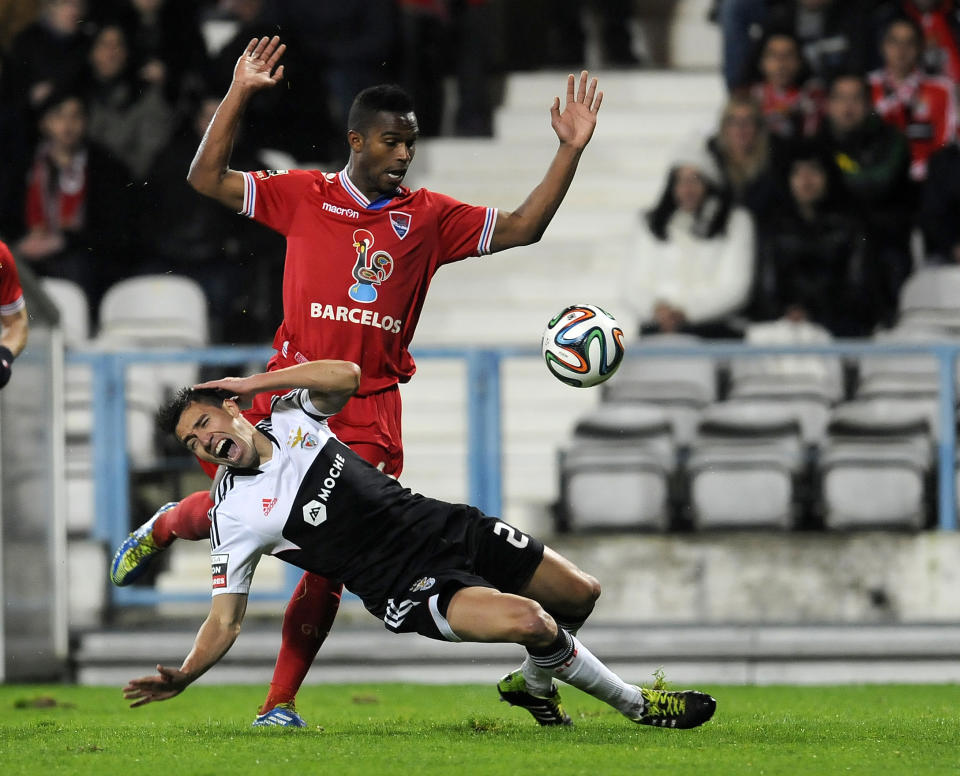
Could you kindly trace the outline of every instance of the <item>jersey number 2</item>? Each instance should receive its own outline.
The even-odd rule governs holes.
[[[502,522],[497,521],[493,528],[493,532],[497,535],[504,535],[507,542],[518,549],[522,549],[527,546],[529,540],[528,536],[524,535],[512,527]]]

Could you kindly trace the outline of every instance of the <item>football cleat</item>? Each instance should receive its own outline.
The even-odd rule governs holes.
[[[529,711],[540,726],[571,726],[573,723],[562,707],[558,689],[555,683],[551,682],[551,690],[549,695],[544,697],[534,695],[527,690],[527,685],[522,673],[518,670],[507,675],[498,682],[497,687],[501,700]]]
[[[685,729],[696,727],[708,721],[714,714],[716,707],[716,700],[708,694],[692,690],[678,691],[671,691],[637,688],[642,695],[643,705],[638,707],[636,713],[627,713],[628,718],[639,724],[670,728]]]
[[[295,710],[294,703],[291,702],[287,703],[280,703],[268,711],[257,716],[252,724],[253,727],[266,726],[275,726],[304,728],[308,725]]]
[[[156,556],[164,551],[167,547],[158,545],[153,539],[153,527],[157,519],[180,502],[169,502],[158,509],[151,518],[140,526],[123,541],[117,550],[112,561],[110,577],[113,583],[118,586],[130,585],[142,576],[147,570]]]

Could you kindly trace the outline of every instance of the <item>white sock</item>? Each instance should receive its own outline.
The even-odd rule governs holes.
[[[553,683],[553,673],[540,667],[534,662],[530,655],[527,655],[519,670],[520,670],[524,678],[528,691],[535,696],[546,697],[550,695]]]
[[[553,685],[553,672],[542,668],[535,663],[529,654],[527,655],[520,668],[529,692],[535,696],[546,697],[550,695]],[[567,624],[556,620],[558,626],[574,637],[583,621]]]
[[[541,668],[548,669],[559,679],[607,703],[628,716],[638,715],[638,709],[643,709],[644,701],[638,688],[625,682],[608,668],[597,658],[574,636],[567,634],[570,644],[568,648],[549,656],[531,656],[529,659]]]

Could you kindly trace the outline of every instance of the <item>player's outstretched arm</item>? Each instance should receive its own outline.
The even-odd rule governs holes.
[[[310,391],[310,398],[315,407],[325,413],[338,412],[359,387],[360,369],[354,362],[335,360],[318,360],[244,377],[228,377],[199,384],[195,388],[221,388],[237,394],[240,407],[248,406],[256,394],[260,393],[305,388]]]
[[[132,702],[130,707],[135,708],[151,702],[166,700],[180,694],[186,687],[219,661],[232,645],[239,634],[247,603],[247,594],[225,593],[213,598],[209,615],[199,630],[192,649],[179,669],[175,669],[157,665],[158,674],[130,680],[123,690],[124,697]]]
[[[235,211],[242,210],[244,191],[242,173],[229,169],[229,162],[240,121],[249,99],[258,91],[275,86],[283,78],[284,66],[278,64],[287,46],[280,43],[279,37],[251,39],[235,66],[233,79],[226,95],[217,110],[202,140],[188,172],[187,179],[190,185],[200,193],[215,199]]]
[[[597,78],[590,79],[587,71],[583,71],[578,80],[572,74],[567,77],[566,103],[562,111],[559,97],[554,98],[550,113],[552,126],[560,142],[557,152],[541,182],[514,212],[499,211],[491,246],[492,252],[539,241],[564,197],[574,177],[582,152],[592,137],[604,92],[597,90]]]

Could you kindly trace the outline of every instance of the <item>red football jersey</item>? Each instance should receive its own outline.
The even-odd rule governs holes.
[[[401,186],[395,195],[370,202],[349,179],[345,170],[338,173],[293,170],[246,172],[243,214],[285,235],[287,243],[283,287],[284,319],[275,337],[274,347],[295,361],[334,357],[359,363],[362,373],[359,395],[369,394],[409,380],[416,368],[408,349],[433,275],[442,264],[489,253],[498,210],[468,205],[423,188],[413,192]]]
[[[25,303],[15,262],[11,253],[6,244],[0,241],[0,315],[10,315],[17,312],[24,307]]]

